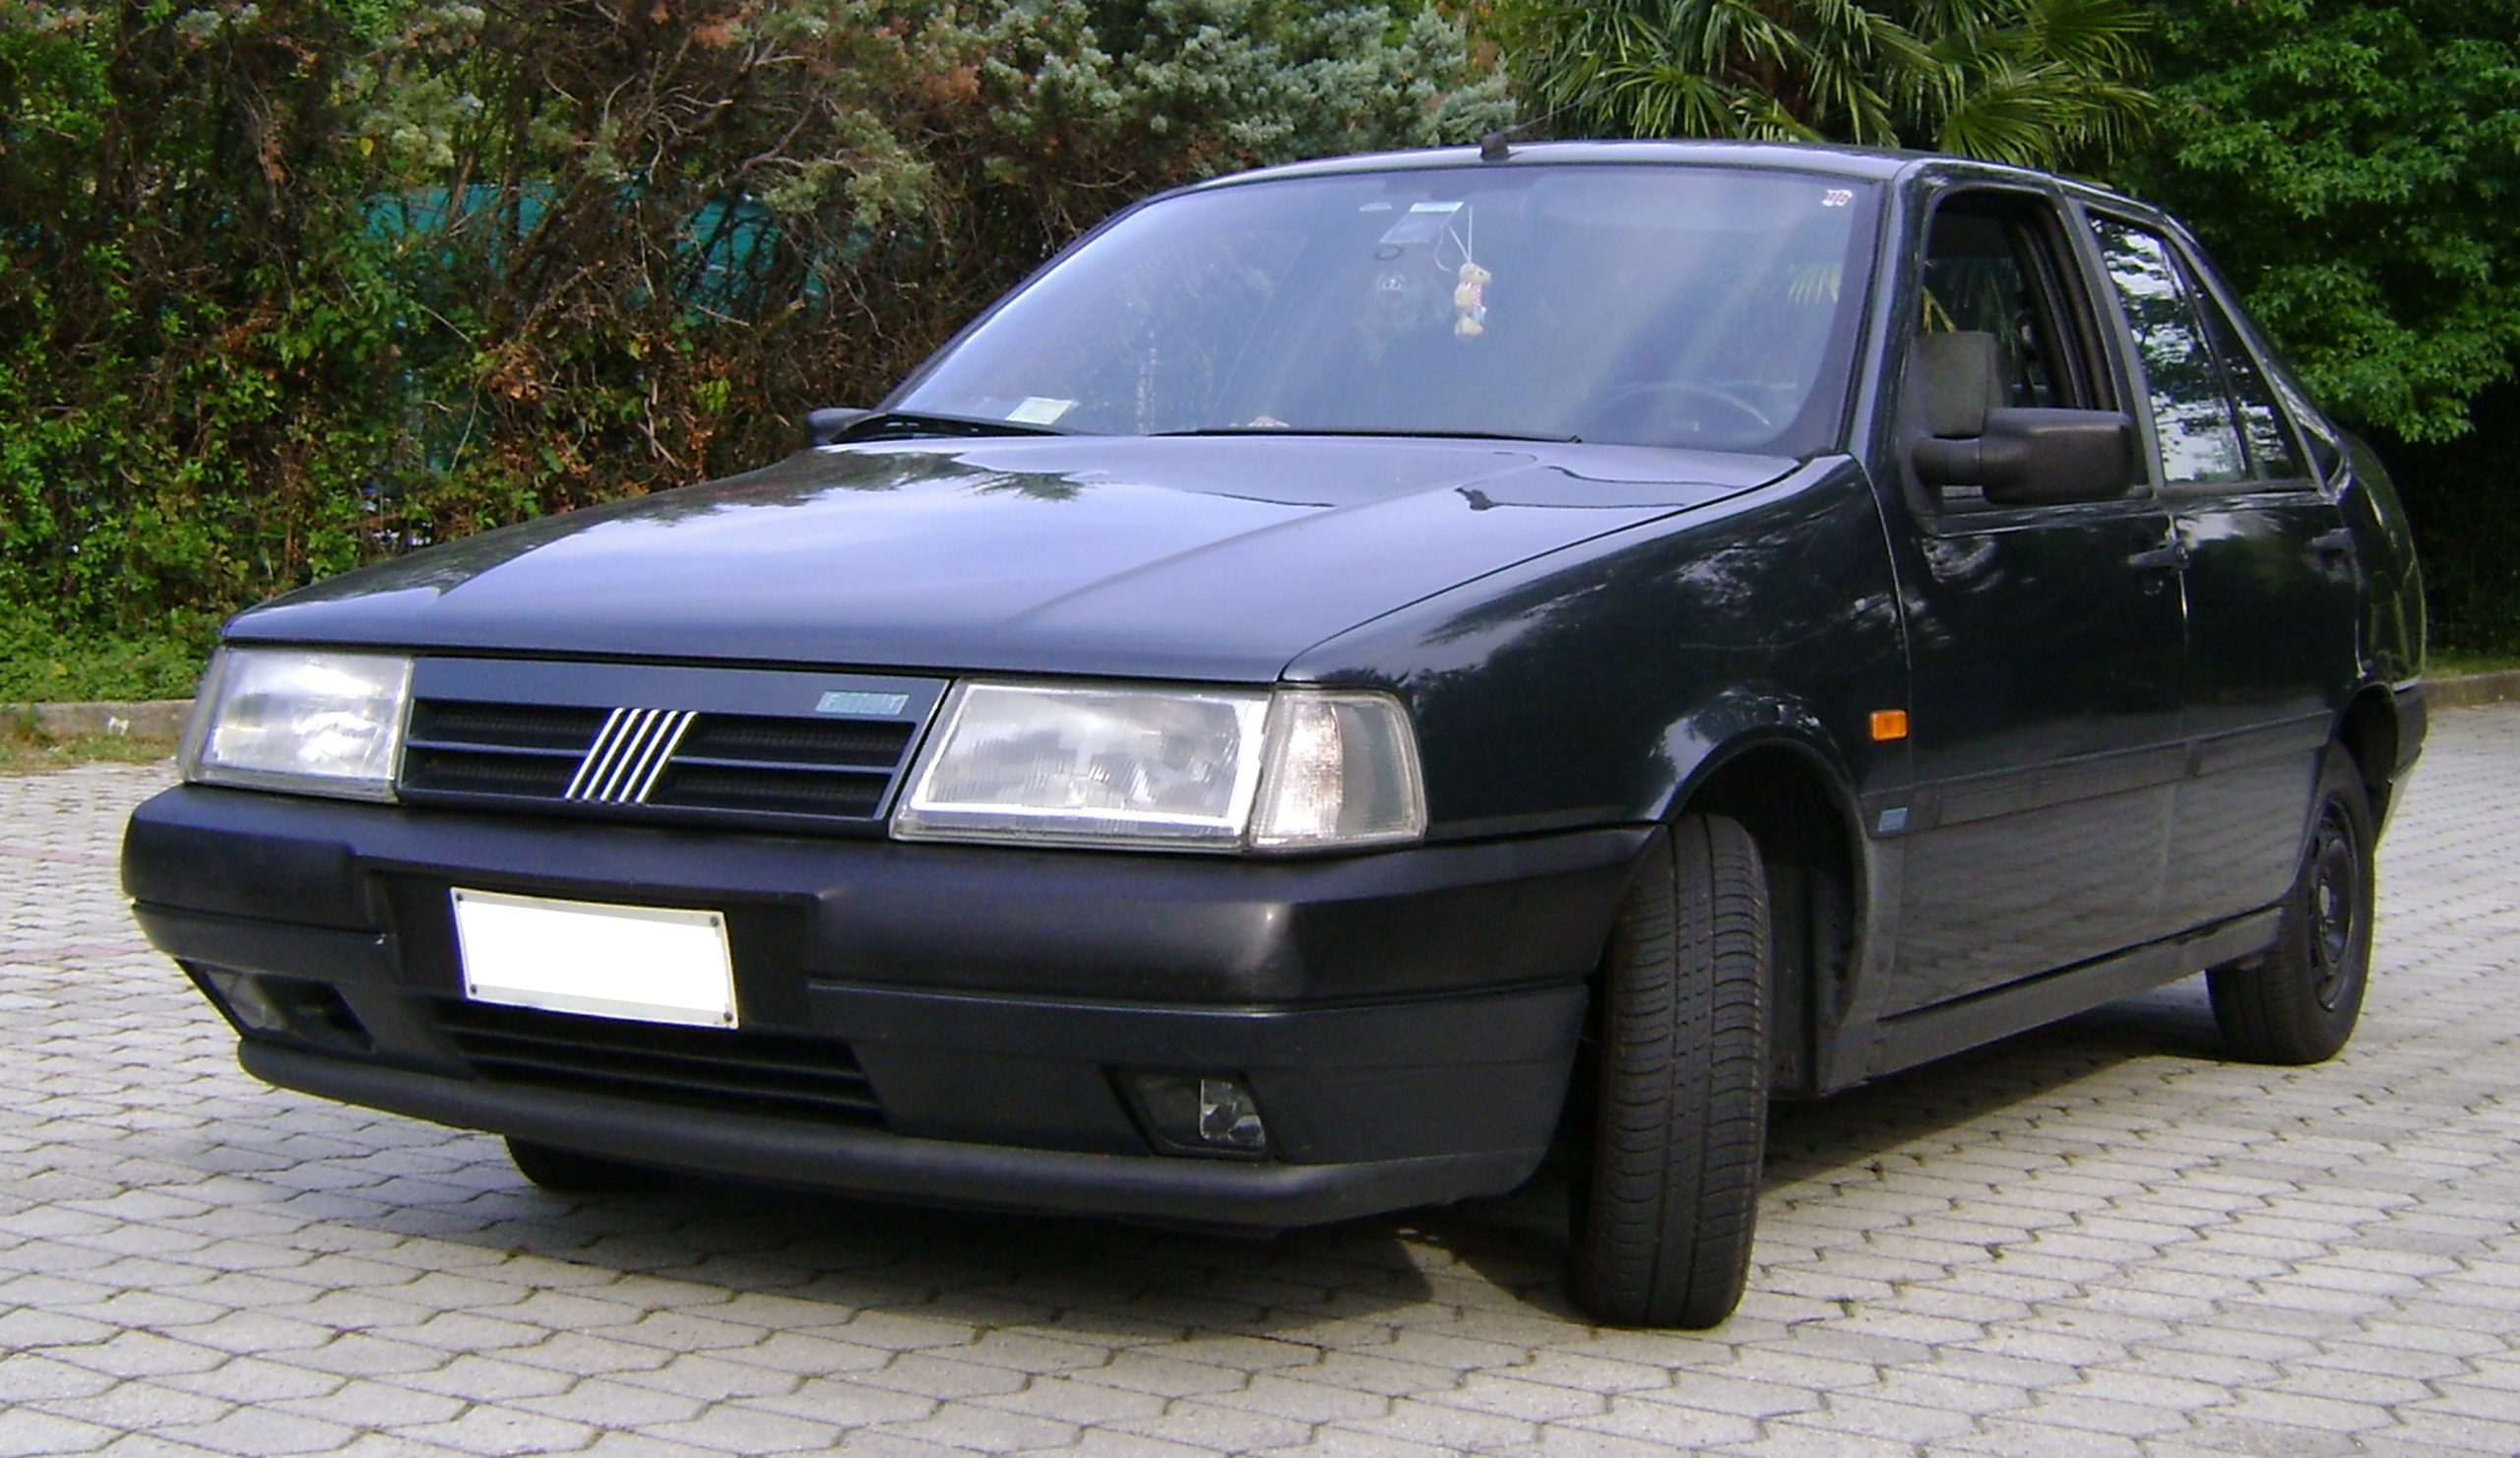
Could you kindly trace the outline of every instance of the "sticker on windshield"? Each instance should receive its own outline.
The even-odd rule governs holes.
[[[1076,401],[1040,397],[1027,397],[1005,417],[1012,422],[1045,425],[1053,423],[1074,408]]]
[[[1379,245],[1410,246],[1430,242],[1440,236],[1465,205],[1461,201],[1417,203],[1379,238]]]
[[[1827,190],[1822,197],[1822,205],[1827,208],[1841,208],[1850,206],[1854,198],[1853,189],[1836,188]]]

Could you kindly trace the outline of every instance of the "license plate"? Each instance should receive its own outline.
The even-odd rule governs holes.
[[[733,982],[724,919],[722,913],[607,905],[455,888],[451,895],[466,997],[473,1001],[640,1021],[726,1028],[736,1027]]]

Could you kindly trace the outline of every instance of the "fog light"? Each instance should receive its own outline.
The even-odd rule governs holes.
[[[331,1051],[363,1054],[374,1051],[373,1039],[338,989],[324,983],[191,964],[181,964],[241,1034],[287,1039]]]
[[[288,1030],[287,1014],[270,995],[257,977],[219,969],[203,969],[203,975],[214,989],[217,1001],[243,1030],[268,1034],[282,1034]]]
[[[1255,1159],[1268,1151],[1268,1134],[1256,1097],[1240,1078],[1209,1074],[1140,1073],[1130,1079],[1139,1109],[1155,1143],[1170,1152]]]

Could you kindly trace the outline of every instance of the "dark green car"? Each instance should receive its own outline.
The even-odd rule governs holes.
[[[2419,573],[2387,475],[2306,400],[2183,231],[2140,204],[2039,174],[1947,158],[1772,145],[1570,144],[1348,158],[1218,180],[1123,212],[986,314],[874,412],[821,412],[815,445],[759,473],[482,535],[299,592],[237,617],[207,677],[176,788],[134,815],[124,872],[140,919],[241,1034],[245,1067],[278,1085],[503,1134],[529,1177],[598,1185],[653,1165],[907,1199],[1251,1229],[1314,1223],[1513,1189],[1557,1146],[1574,1156],[1573,1282],[1587,1308],[1617,1323],[1716,1323],[1744,1289],[1769,1098],[1828,1093],[2201,970],[2236,1056],[2311,1063],[2349,1038],[2369,969],[2375,839],[2424,734]]]

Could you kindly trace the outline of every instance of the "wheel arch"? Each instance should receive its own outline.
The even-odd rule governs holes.
[[[1770,1028],[1772,1091],[1797,1096],[1821,1091],[1821,1042],[1847,1010],[1858,959],[1868,875],[1856,804],[1843,772],[1826,749],[1794,736],[1774,734],[1740,739],[1708,756],[1677,792],[1667,820],[1685,813],[1715,813],[1734,820],[1750,833],[1768,866],[1774,923]]]
[[[2348,704],[2339,719],[2335,738],[2355,762],[2364,785],[2374,828],[2384,825],[2397,781],[2401,731],[2394,693],[2384,686],[2372,685],[2362,689]]]

